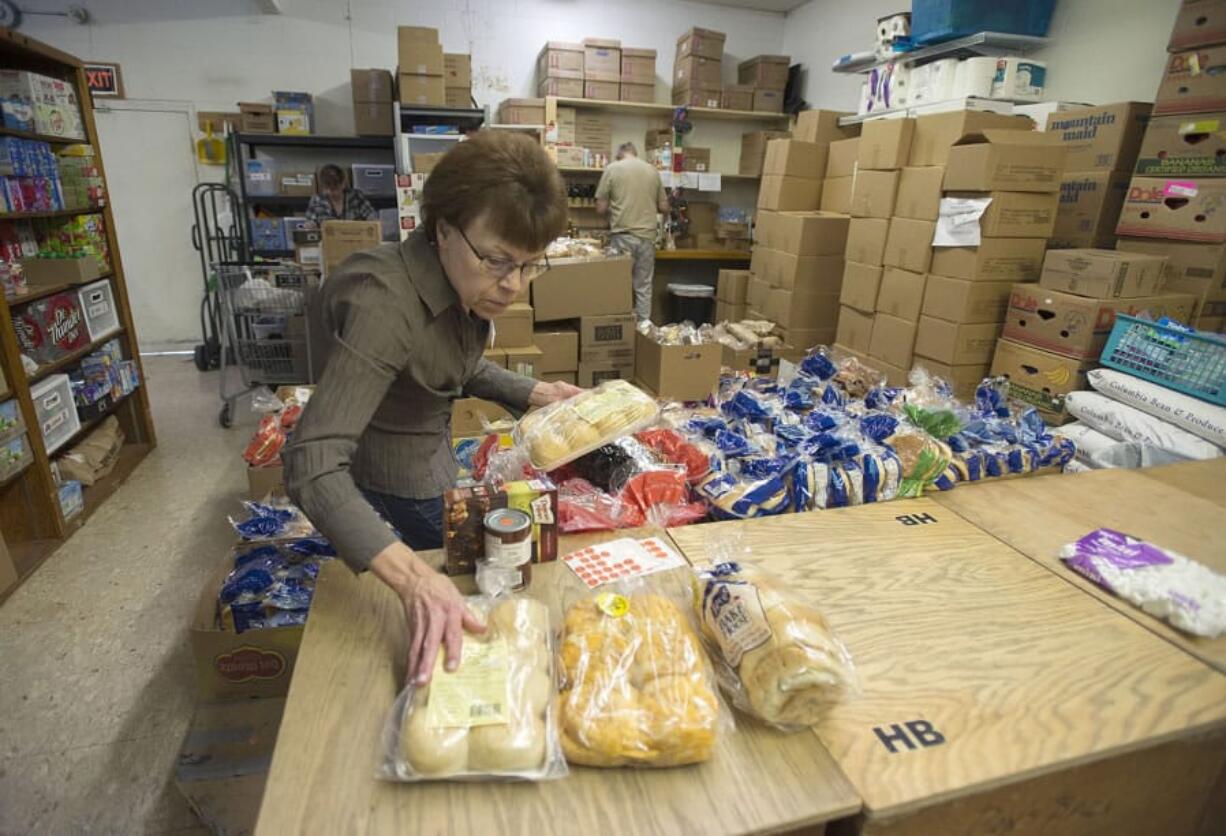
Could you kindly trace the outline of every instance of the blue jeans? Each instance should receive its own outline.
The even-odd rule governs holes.
[[[398,497],[362,489],[362,493],[371,505],[397,532],[401,540],[414,550],[440,549],[443,544],[443,497],[420,500]]]

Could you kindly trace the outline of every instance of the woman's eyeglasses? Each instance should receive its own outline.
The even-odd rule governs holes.
[[[505,278],[518,269],[523,280],[528,283],[551,268],[547,256],[539,261],[534,261],[519,263],[513,260],[497,256],[487,256],[479,252],[467,237],[464,231],[457,226],[457,230],[467,245],[480,262],[483,269],[491,276],[500,280]]]

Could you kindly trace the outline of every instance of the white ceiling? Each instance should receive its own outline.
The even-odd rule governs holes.
[[[696,0],[697,2],[709,4],[780,13],[786,13],[803,5],[809,0]]]

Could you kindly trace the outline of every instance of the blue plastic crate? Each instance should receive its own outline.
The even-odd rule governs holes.
[[[1103,365],[1215,404],[1226,406],[1226,340],[1219,335],[1200,332],[1186,332],[1174,327],[1118,314],[1111,333],[1100,359]]]
[[[1046,36],[1055,5],[1055,0],[912,0],[911,39],[920,44],[930,44],[968,36],[982,31],[1035,36]]]

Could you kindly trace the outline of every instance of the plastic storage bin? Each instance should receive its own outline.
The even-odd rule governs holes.
[[[60,374],[50,376],[31,387],[31,394],[46,450],[49,454],[55,452],[80,430],[81,425],[75,404],[69,375]]]
[[[294,247],[294,240],[293,233],[300,230],[313,229],[315,225],[305,217],[299,216],[285,217],[282,222],[286,250]]]
[[[251,245],[253,250],[261,251],[286,250],[290,248],[286,240],[283,219],[277,218],[254,218],[250,220],[251,232]]]
[[[369,196],[392,196],[396,195],[395,186],[395,169],[393,165],[371,164],[352,164],[352,179],[354,188],[359,189]]]
[[[272,196],[278,194],[278,187],[276,175],[276,166],[269,161],[249,160],[246,164],[245,179],[246,191],[249,196]]]
[[[1218,335],[1201,332],[1189,333],[1157,323],[1117,313],[1113,328],[1100,359],[1103,365],[1215,404],[1226,406],[1226,340]]]
[[[912,0],[912,41],[921,44],[932,44],[983,32],[993,32],[1034,36],[1046,36],[1055,5],[1055,0]]]
[[[114,292],[109,280],[104,279],[81,288],[78,293],[80,304],[84,314],[91,342],[96,341],[118,330],[120,326],[119,316],[114,299]]]

